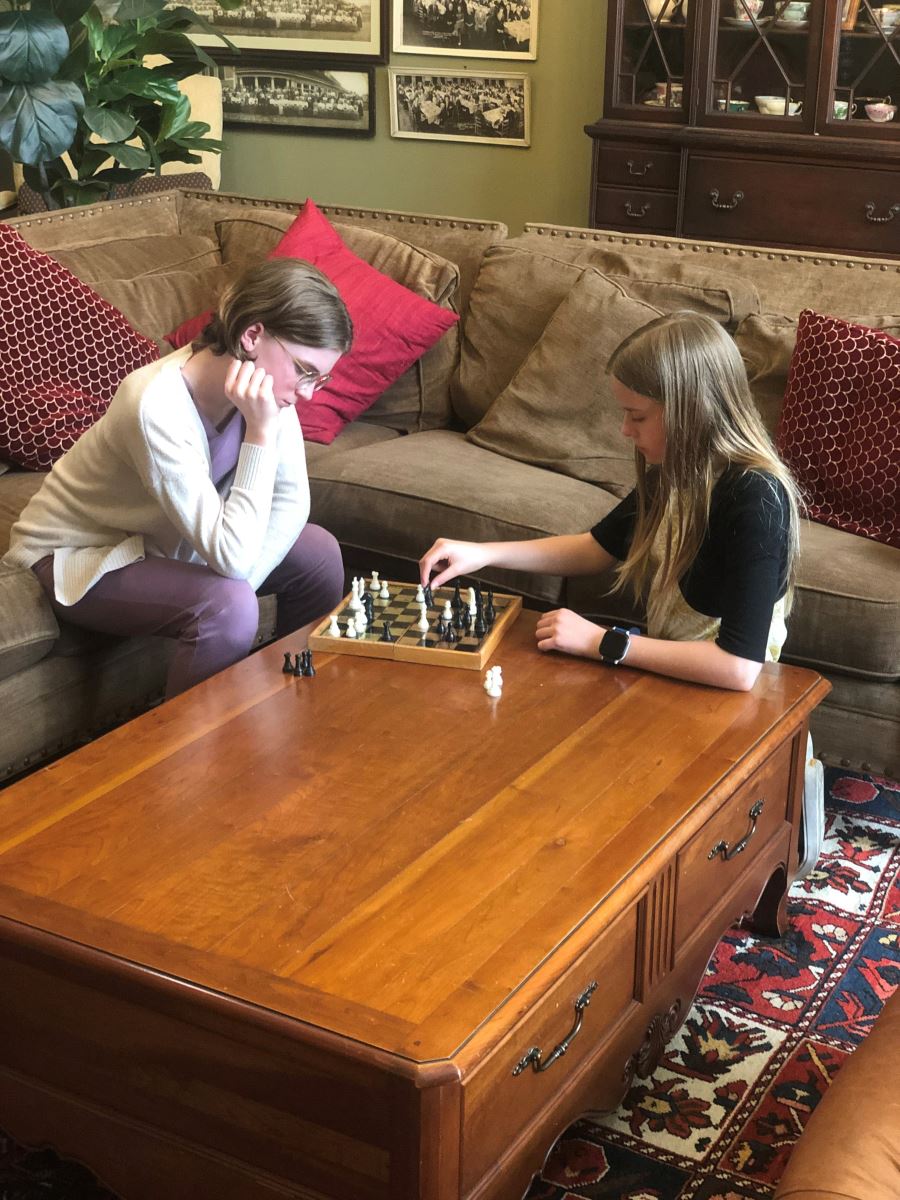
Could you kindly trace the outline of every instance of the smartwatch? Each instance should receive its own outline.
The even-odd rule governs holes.
[[[618,627],[611,627],[604,635],[599,645],[600,660],[605,664],[614,666],[622,663],[626,657],[630,644],[631,636],[628,630]]]

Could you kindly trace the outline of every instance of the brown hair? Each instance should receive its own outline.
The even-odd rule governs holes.
[[[638,512],[629,554],[617,569],[617,589],[629,584],[638,595],[650,582],[650,551],[661,526],[668,528],[653,608],[664,611],[679,581],[695,559],[707,530],[712,490],[721,472],[730,465],[760,472],[781,484],[788,504],[788,568],[786,608],[790,607],[799,539],[799,495],[796,483],[776,452],[752,400],[743,362],[733,340],[713,319],[686,309],[656,319],[627,337],[613,352],[607,371],[627,388],[662,405],[665,434],[664,460],[659,466],[648,465],[642,454],[635,450]]]
[[[241,336],[250,325],[259,322],[272,334],[301,345],[347,352],[351,346],[353,334],[352,322],[343,300],[334,285],[312,264],[296,258],[275,258],[252,266],[243,271],[222,293],[215,314],[193,344],[195,349],[209,348],[217,355],[229,354],[243,361],[247,356],[241,345]]]

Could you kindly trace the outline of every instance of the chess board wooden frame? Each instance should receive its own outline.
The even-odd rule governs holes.
[[[352,639],[344,637],[336,638],[328,633],[331,617],[346,618],[351,592],[318,624],[310,636],[308,644],[311,650],[483,671],[502,639],[522,609],[522,597],[494,591],[495,622],[480,640],[477,648],[469,648],[463,643],[472,641],[468,635],[455,645],[432,644],[422,645],[425,638],[432,640],[435,636],[430,632],[424,637],[412,624],[419,614],[418,606],[413,600],[417,585],[387,580],[392,599],[383,601],[373,594],[375,605],[375,619],[363,636]],[[397,641],[390,643],[380,641],[382,622],[379,614],[397,608],[397,591],[408,593],[409,599],[404,605],[409,619],[392,622],[392,632],[397,635]],[[455,587],[446,586],[433,590],[434,603],[428,611],[435,622],[446,601],[453,599]]]

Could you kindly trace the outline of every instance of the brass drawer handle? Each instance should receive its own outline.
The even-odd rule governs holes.
[[[589,1005],[591,996],[598,986],[597,981],[592,981],[575,1002],[575,1020],[571,1031],[554,1049],[546,1060],[542,1063],[542,1052],[540,1048],[535,1046],[528,1051],[516,1065],[512,1072],[513,1076],[518,1076],[530,1065],[536,1074],[547,1070],[560,1058],[566,1053],[571,1043],[579,1032],[582,1026],[584,1009]]]
[[[721,853],[723,861],[729,861],[745,850],[746,847],[756,830],[757,821],[763,810],[764,804],[764,799],[758,799],[750,809],[748,815],[750,822],[749,829],[742,839],[729,849],[728,843],[721,839],[708,854],[708,860],[713,860]]]
[[[627,160],[627,173],[632,176],[643,177],[653,166],[652,161],[647,161],[645,162],[642,170],[634,170],[634,160]]]
[[[642,204],[639,212],[633,211],[631,207],[631,200],[625,202],[625,209],[626,215],[632,218],[639,219],[643,218],[650,210],[650,202]]]
[[[886,223],[892,221],[897,214],[900,213],[900,204],[892,204],[885,216],[875,216],[874,213],[876,206],[874,202],[867,202],[865,208],[866,220],[873,223]]]
[[[734,192],[731,202],[719,201],[719,189],[712,189],[709,194],[712,205],[714,208],[722,210],[730,210],[736,208],[743,199],[745,194],[741,191]]]

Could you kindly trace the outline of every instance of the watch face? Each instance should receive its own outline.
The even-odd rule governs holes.
[[[610,628],[604,636],[600,645],[600,653],[603,660],[607,662],[616,663],[622,659],[629,645],[629,635],[624,631]]]

